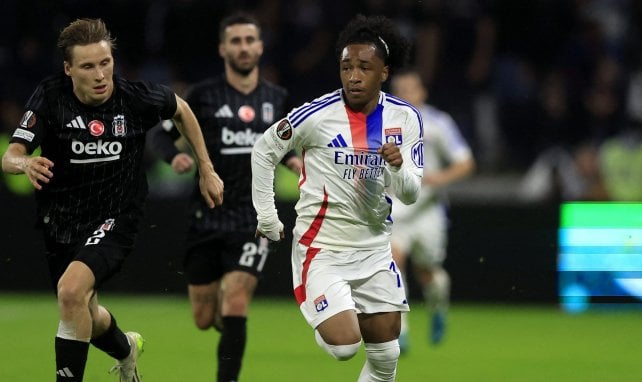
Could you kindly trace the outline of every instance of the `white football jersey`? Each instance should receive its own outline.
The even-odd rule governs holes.
[[[447,113],[427,104],[423,104],[419,109],[421,113],[423,122],[424,156],[425,161],[424,174],[428,174],[436,172],[443,168],[446,164],[463,162],[472,158],[472,150],[461,134],[453,118]],[[393,220],[406,217],[417,212],[417,208],[423,208],[444,198],[444,195],[436,195],[434,190],[428,186],[424,186],[418,199],[416,205],[410,206],[403,205],[394,198]]]
[[[302,173],[299,179],[300,198],[296,206],[297,217],[293,239],[307,246],[335,250],[383,248],[389,246],[391,199],[385,192],[385,188],[391,186],[410,190],[413,202],[419,191],[423,169],[423,132],[421,114],[406,101],[381,92],[376,109],[369,115],[353,111],[346,106],[340,89],[292,110],[287,117],[271,126],[253,149],[270,163],[275,165],[289,150],[300,149],[303,163]],[[394,142],[399,146],[403,159],[403,164],[399,170],[391,169],[376,151],[386,142]],[[265,190],[253,189],[253,198],[260,218],[262,211],[270,211],[269,198],[264,197]],[[253,162],[253,172],[258,169]]]

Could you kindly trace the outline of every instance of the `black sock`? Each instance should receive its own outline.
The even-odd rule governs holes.
[[[55,341],[56,365],[56,381],[63,382],[69,382],[82,381],[88,353],[89,343],[80,341],[64,339],[56,336]]]
[[[131,349],[127,336],[118,328],[115,318],[110,313],[111,321],[109,328],[101,335],[95,338],[91,339],[91,344],[117,360],[121,360],[129,356]]]
[[[246,317],[232,316],[226,316],[222,318],[223,322],[223,328],[218,346],[218,382],[225,382],[236,381],[240,372],[242,360],[246,342]]]

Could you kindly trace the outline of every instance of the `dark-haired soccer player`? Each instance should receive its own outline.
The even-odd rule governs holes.
[[[249,175],[251,150],[255,142],[274,121],[286,113],[286,90],[260,78],[258,64],[263,51],[259,24],[252,16],[240,13],[228,16],[221,21],[219,29],[219,55],[224,59],[225,73],[193,85],[186,97],[200,122],[208,151],[216,163],[225,163],[218,171],[226,186],[225,205],[210,211],[195,191],[191,198],[187,253],[184,262],[195,325],[203,331],[214,327],[221,331],[218,347],[218,381],[237,381],[240,372],[246,341],[246,321],[251,299],[268,256],[268,244],[266,239],[255,238],[256,216],[251,201],[251,179]],[[179,137],[178,132],[169,125],[170,129],[154,129],[151,140],[155,149],[178,173],[189,171],[193,161],[188,154],[179,152],[173,141]],[[300,170],[300,160],[290,152],[282,162],[298,174]]]
[[[275,165],[285,153],[294,148],[302,149],[303,166],[300,183],[300,199],[296,206],[297,217],[292,248],[292,262],[295,297],[305,318],[314,329],[317,343],[338,360],[349,360],[358,350],[363,339],[367,359],[358,381],[394,381],[399,353],[400,313],[409,309],[401,276],[392,258],[389,238],[391,201],[385,192],[385,187],[392,186],[402,203],[412,204],[419,194],[423,162],[421,117],[417,110],[406,102],[382,92],[381,88],[392,69],[402,66],[408,54],[408,45],[388,18],[377,16],[367,17],[359,15],[351,21],[341,33],[336,44],[342,88],[295,109],[271,127],[255,145],[252,158],[253,200],[258,216],[257,234],[275,241],[283,238],[283,225],[279,220],[273,197],[273,174]]]
[[[142,160],[146,132],[163,119],[174,119],[192,146],[198,158],[201,192],[209,208],[221,205],[223,198],[223,183],[215,172],[206,150],[197,120],[187,103],[165,86],[150,83],[132,82],[114,75],[114,41],[101,19],[79,19],[69,24],[59,35],[58,46],[62,51],[64,72],[44,79],[27,102],[25,112],[2,159],[2,168],[6,173],[25,173],[36,189],[38,227],[43,231],[52,283],[57,295],[60,318],[55,344],[57,381],[82,381],[90,343],[119,361],[113,370],[120,372],[120,382],[140,381],[136,363],[143,346],[142,336],[134,332],[123,333],[108,310],[98,303],[97,292],[101,285],[120,269],[126,256],[132,251],[147,190],[147,185]],[[29,156],[39,145],[43,151],[41,156]]]

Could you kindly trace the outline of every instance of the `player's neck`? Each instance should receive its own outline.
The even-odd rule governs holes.
[[[229,67],[226,67],[225,72],[226,79],[229,84],[235,89],[240,92],[244,94],[248,94],[252,92],[257,87],[259,75],[258,67],[255,67],[250,73],[246,75],[239,73],[235,71]]]

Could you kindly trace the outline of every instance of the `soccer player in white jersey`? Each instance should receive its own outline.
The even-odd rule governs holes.
[[[424,155],[424,170],[421,193],[416,203],[410,207],[395,202],[392,214],[394,226],[391,238],[393,257],[404,276],[409,255],[415,277],[422,289],[424,299],[432,317],[430,325],[430,341],[434,344],[440,343],[445,333],[445,321],[449,303],[450,287],[449,275],[442,266],[446,256],[447,232],[446,201],[443,192],[443,187],[468,176],[474,171],[475,163],[470,147],[460,133],[453,119],[446,113],[426,103],[428,93],[418,73],[412,69],[395,74],[391,81],[391,90],[393,94],[410,102],[420,111],[423,119]],[[408,327],[406,314],[402,314],[402,324],[400,342],[402,353],[408,349]]]
[[[408,55],[409,46],[389,19],[379,16],[366,17],[358,14],[341,33],[336,46],[342,88],[292,110],[286,117],[270,127],[254,146],[252,157],[253,202],[258,216],[257,235],[276,241],[284,238],[283,225],[279,220],[274,202],[273,181],[275,166],[290,149],[301,149],[303,166],[299,181],[300,199],[296,205],[297,219],[293,232],[292,261],[294,294],[304,317],[314,330],[317,344],[338,360],[347,360],[355,355],[363,340],[367,359],[357,381],[394,381],[400,352],[398,340],[402,312],[409,310],[402,278],[392,257],[389,239],[391,200],[385,193],[387,187],[392,188],[403,203],[412,204],[419,195],[423,167],[422,124],[419,112],[409,103],[380,91],[392,69],[402,66]]]

